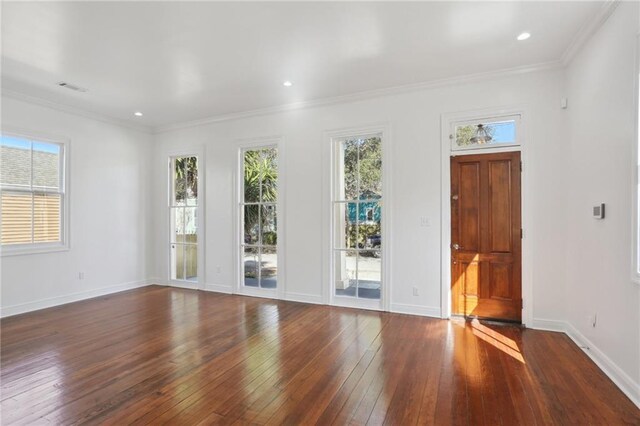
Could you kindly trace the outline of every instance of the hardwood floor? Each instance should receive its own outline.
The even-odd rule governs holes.
[[[320,306],[153,286],[2,320],[1,353],[2,424],[163,424],[180,425],[231,424],[484,424],[488,425],[545,424],[640,424],[640,411],[616,387],[564,334],[474,323]]]

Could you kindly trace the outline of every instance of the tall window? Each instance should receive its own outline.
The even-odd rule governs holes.
[[[372,137],[352,138],[336,141],[334,164],[334,175],[333,207],[334,213],[333,224],[334,244],[333,267],[335,278],[335,295],[355,298],[380,299],[381,289],[381,271],[382,267],[381,250],[382,246],[381,207],[383,201],[382,184],[382,142],[379,136]]]
[[[171,280],[188,281],[198,281],[198,242],[197,238],[198,222],[198,159],[194,156],[185,156],[183,157],[171,157],[170,162],[171,190],[170,203],[171,218],[170,265],[170,276]]]
[[[65,146],[61,143],[46,142],[26,138],[2,135],[0,145],[0,178],[2,193],[1,219],[2,225],[1,242],[4,251],[34,250],[59,247],[63,247],[65,243],[64,238],[65,174]]]
[[[244,286],[271,289],[277,288],[277,272],[278,268],[277,251],[277,231],[278,165],[277,160],[278,152],[275,146],[263,147],[242,150],[242,200],[240,204],[241,220],[241,237],[242,281]]]

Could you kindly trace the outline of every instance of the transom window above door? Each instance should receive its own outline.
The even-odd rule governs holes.
[[[470,150],[516,146],[520,145],[520,134],[519,136],[520,116],[511,116],[495,117],[480,119],[468,120],[452,123],[450,138],[452,151]]]

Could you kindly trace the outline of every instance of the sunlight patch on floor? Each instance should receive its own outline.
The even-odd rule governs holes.
[[[476,319],[475,319],[470,322],[472,327],[472,331],[474,335],[488,343],[522,363],[525,364],[525,361],[515,341],[501,334],[490,328],[483,325]]]

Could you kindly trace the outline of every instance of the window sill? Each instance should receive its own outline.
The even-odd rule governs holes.
[[[43,254],[50,253],[67,251],[69,250],[69,246],[65,244],[56,244],[48,245],[43,245],[13,246],[7,246],[0,248],[0,257],[15,256],[37,254]]]

